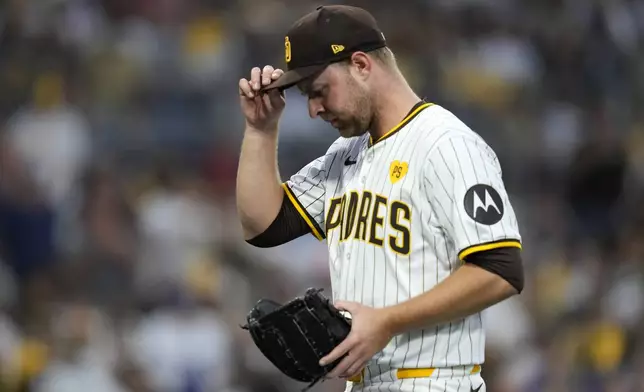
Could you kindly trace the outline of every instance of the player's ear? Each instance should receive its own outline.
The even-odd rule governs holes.
[[[351,59],[351,64],[356,76],[365,81],[369,76],[372,70],[372,59],[364,52],[359,51],[352,54]]]

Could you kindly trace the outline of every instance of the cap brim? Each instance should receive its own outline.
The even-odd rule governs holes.
[[[319,64],[299,68],[287,71],[278,79],[269,85],[262,88],[261,91],[266,91],[274,89],[284,90],[289,88],[295,85],[301,81],[314,75],[323,70],[328,64]]]

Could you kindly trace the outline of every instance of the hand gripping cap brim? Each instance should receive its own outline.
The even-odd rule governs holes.
[[[275,89],[284,90],[289,88],[304,80],[313,76],[323,71],[328,64],[317,64],[319,65],[314,65],[302,67],[290,70],[286,72],[278,79],[272,83],[262,88],[261,91],[267,91]]]
[[[318,6],[315,11],[311,12],[297,20],[291,27],[285,37],[284,47],[287,72],[275,82],[267,86],[263,90],[279,89],[284,90],[317,73],[321,73],[328,65],[350,58],[352,54],[357,51],[368,52],[386,46],[386,40],[373,16],[363,8],[343,5]]]

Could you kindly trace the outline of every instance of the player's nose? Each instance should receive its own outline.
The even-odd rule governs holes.
[[[314,119],[324,112],[324,108],[323,106],[318,100],[314,99],[309,99],[308,102],[308,106],[309,114],[312,119]]]

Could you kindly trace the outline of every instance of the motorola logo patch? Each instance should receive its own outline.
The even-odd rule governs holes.
[[[504,206],[500,195],[493,187],[483,184],[478,184],[471,187],[466,193],[464,199],[464,207],[469,217],[480,224],[491,225],[498,223],[502,219],[504,212]]]

